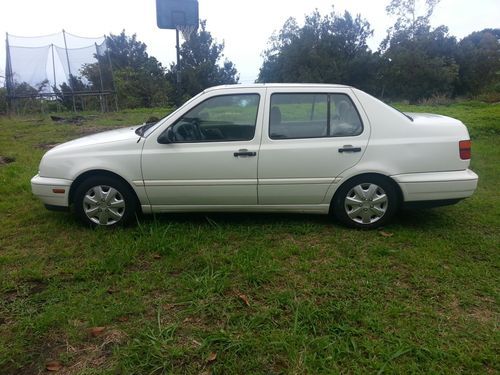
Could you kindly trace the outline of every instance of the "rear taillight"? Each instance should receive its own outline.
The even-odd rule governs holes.
[[[459,150],[460,158],[463,160],[467,160],[471,158],[471,141],[469,140],[463,140],[459,142]]]

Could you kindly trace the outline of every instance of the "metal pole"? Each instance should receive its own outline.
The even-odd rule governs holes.
[[[54,44],[51,44],[52,51],[52,55],[53,73],[53,77],[54,83],[53,87],[54,95],[56,92],[57,84],[56,75],[55,66],[54,49]]]
[[[103,83],[102,74],[99,57],[99,52],[98,47],[96,41],[95,43],[96,53],[96,57],[98,65],[98,67],[100,82],[101,94],[99,95],[101,108],[101,112],[105,112],[105,108],[104,106],[102,93],[104,92]]]
[[[13,82],[13,78],[12,65],[10,53],[10,48],[8,34],[6,31],[6,77],[7,99],[8,111],[9,115],[10,113],[13,109],[12,101],[12,97],[14,93],[15,88]]]
[[[106,52],[110,69],[112,84],[112,88],[114,93],[115,103],[115,108],[117,112],[119,110],[118,103],[117,94],[114,79],[114,74],[111,60],[109,50],[107,44],[107,37],[104,35],[106,46]]]
[[[60,103],[59,102],[57,99],[57,83],[55,67],[54,47],[54,44],[51,44],[52,50],[52,56],[53,74],[53,78],[54,82],[53,87],[53,94],[55,99],[56,105],[56,110],[59,112]],[[63,91],[61,89],[61,94],[64,95]]]
[[[177,106],[179,106],[181,102],[181,97],[180,99],[181,91],[181,69],[180,48],[179,29],[177,26],[176,31],[176,55],[177,59],[176,74],[176,87],[177,95],[176,102]]]
[[[67,60],[68,67],[69,79],[70,87],[72,92],[73,108],[74,112],[76,112],[76,106],[74,90],[72,81],[72,75],[70,65],[69,55],[68,52],[67,43],[66,38],[65,31],[63,28],[62,33],[63,31],[63,36],[65,47],[66,56]]]

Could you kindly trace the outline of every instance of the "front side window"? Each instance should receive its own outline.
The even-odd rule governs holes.
[[[246,141],[254,138],[260,95],[256,94],[236,94],[234,95],[225,95],[213,97],[208,99],[189,111],[172,126],[175,142],[212,142],[235,141]]]
[[[270,139],[286,139],[353,136],[361,134],[363,127],[358,113],[351,99],[346,94],[322,94],[280,93],[271,95],[270,122],[269,127]]]

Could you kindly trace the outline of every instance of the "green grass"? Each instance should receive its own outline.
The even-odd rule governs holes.
[[[468,125],[473,139],[473,169],[481,176],[478,190],[473,197],[452,207],[402,213],[383,232],[348,230],[331,221],[328,217],[304,215],[210,214],[162,215],[143,217],[135,227],[116,230],[90,230],[81,226],[70,214],[48,212],[30,192],[30,181],[44,152],[40,145],[59,143],[97,129],[140,123],[150,116],[166,113],[166,109],[128,111],[92,117],[82,125],[54,124],[45,116],[0,118],[0,155],[14,157],[16,161],[0,168],[0,374],[39,373],[51,359],[61,362],[65,374],[250,373],[301,373],[320,374],[343,373],[498,373],[500,276],[499,133],[500,106],[468,101],[445,107],[398,106],[404,110],[437,112],[458,118]],[[106,327],[96,338],[90,334],[91,327]]]

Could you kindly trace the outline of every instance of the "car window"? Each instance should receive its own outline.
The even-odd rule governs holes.
[[[307,138],[353,136],[361,134],[363,128],[359,114],[349,96],[342,94],[326,94],[278,93],[271,96],[269,131],[270,139],[286,139]]]
[[[270,120],[270,138],[275,139],[302,138],[321,137],[327,135],[328,115],[328,96],[325,94],[273,94],[271,97]]]
[[[352,101],[346,94],[332,94],[330,97],[331,112],[330,110],[330,136],[352,136],[359,135],[362,131],[362,123],[359,114]]]
[[[187,113],[173,125],[173,129],[176,142],[209,142],[240,141],[251,140],[254,136],[259,103],[260,99],[260,95],[256,94],[236,94],[234,95],[225,95],[213,97],[208,99],[192,109]]]

